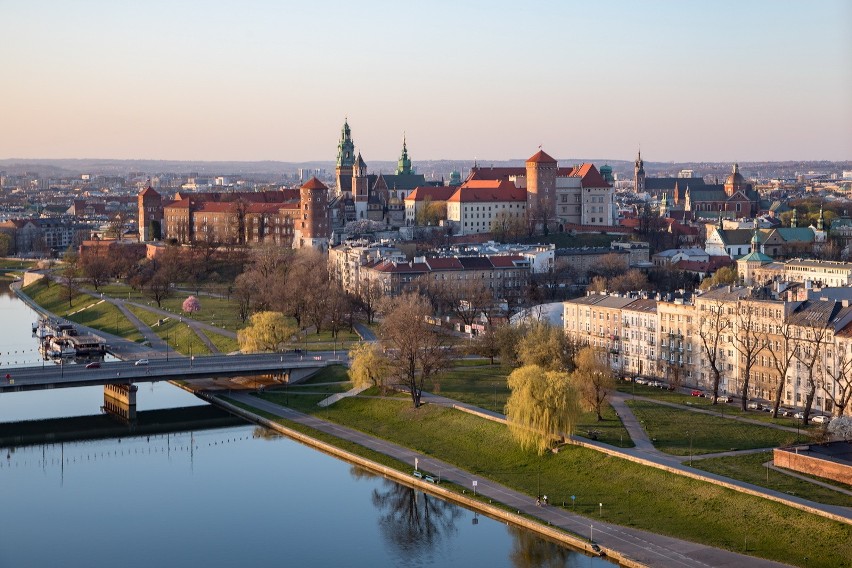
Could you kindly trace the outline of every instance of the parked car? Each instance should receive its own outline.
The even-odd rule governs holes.
[[[626,382],[632,382],[633,380],[633,378],[629,376],[624,376],[623,379]]]
[[[830,421],[830,417],[823,415],[816,415],[812,417],[812,422],[816,424],[826,424]]]
[[[149,364],[149,360],[146,358],[145,358],[137,360],[134,364],[136,366],[146,366]]]
[[[691,392],[691,396],[699,397],[703,396],[703,395],[702,391],[698,390],[692,390]]]
[[[703,397],[712,399],[713,397],[713,393],[708,391],[708,392],[703,393]]]
[[[645,385],[649,384],[647,380],[640,377],[638,377],[634,379],[634,383],[636,384]]]
[[[792,417],[795,419],[800,420],[802,420],[804,417],[804,413],[800,411],[799,412],[795,412]]]
[[[731,396],[727,395],[723,395],[718,397],[718,402],[727,403],[733,402],[733,398]]]
[[[661,387],[662,385],[661,381],[653,380],[648,383],[648,386],[655,387]]]
[[[101,363],[96,361],[94,361],[85,365],[85,368],[90,369],[94,369],[99,368],[101,367]]]
[[[752,410],[760,410],[762,409],[762,405],[760,403],[753,401],[752,401],[747,404],[747,409]]]
[[[779,408],[779,414],[782,416],[787,417],[791,417],[793,416],[795,411],[791,409],[787,408]]]

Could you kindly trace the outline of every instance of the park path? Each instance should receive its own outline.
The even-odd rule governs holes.
[[[544,522],[584,537],[588,536],[604,547],[613,549],[647,566],[684,568],[691,567],[699,568],[735,566],[749,568],[780,567],[785,565],[703,545],[591,519],[554,506],[538,506],[533,498],[515,490],[463,470],[441,460],[355,430],[260,399],[248,393],[230,393],[229,398],[258,409],[373,450],[414,466],[415,457],[419,462],[419,469],[472,490],[475,480],[477,493],[501,503],[513,510],[536,517]]]

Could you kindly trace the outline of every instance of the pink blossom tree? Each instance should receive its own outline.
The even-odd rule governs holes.
[[[190,295],[182,304],[182,311],[189,314],[200,311],[201,305],[198,299],[194,295]]]

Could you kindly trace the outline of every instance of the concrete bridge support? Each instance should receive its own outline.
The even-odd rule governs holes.
[[[135,384],[109,384],[104,386],[104,401],[103,410],[107,413],[118,418],[124,422],[131,423],[136,420],[136,399],[138,388]]]

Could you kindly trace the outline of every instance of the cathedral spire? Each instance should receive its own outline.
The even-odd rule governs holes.
[[[408,155],[406,137],[404,132],[402,152],[400,157],[398,161],[398,167],[396,173],[398,175],[407,175],[411,174],[411,162]]]

